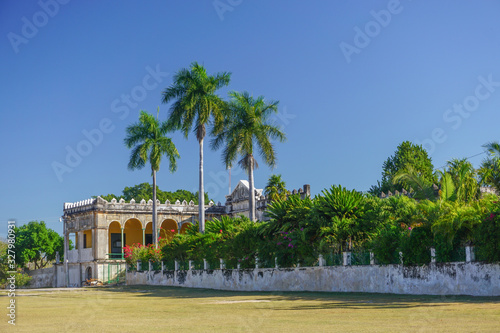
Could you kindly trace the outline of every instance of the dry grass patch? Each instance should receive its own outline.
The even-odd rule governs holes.
[[[7,324],[7,315],[0,323],[0,332],[136,332],[140,331],[157,332],[185,331],[190,332],[400,332],[500,332],[500,297],[454,297],[343,293],[281,292],[237,292],[167,287],[140,286],[104,287],[67,290],[61,289],[18,290],[16,300],[16,329]],[[9,298],[2,290],[0,300],[5,313]]]

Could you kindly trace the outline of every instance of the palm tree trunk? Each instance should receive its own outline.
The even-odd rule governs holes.
[[[158,248],[158,244],[157,225],[157,213],[156,192],[156,171],[152,169],[153,177],[153,203],[152,222],[153,242],[155,248]]]
[[[199,175],[199,229],[200,233],[204,233],[205,231],[205,225],[204,194],[204,184],[203,161],[203,138],[201,138],[199,142],[200,148],[200,152]]]
[[[248,159],[249,167],[249,217],[252,222],[256,221],[255,220],[255,203],[254,184],[253,169],[254,165],[253,156],[249,156],[251,157]]]

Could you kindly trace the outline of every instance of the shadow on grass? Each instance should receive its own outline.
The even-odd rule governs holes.
[[[279,310],[307,310],[330,309],[363,309],[370,308],[377,309],[414,308],[423,306],[428,307],[437,307],[452,303],[481,304],[500,304],[500,297],[447,296],[423,295],[405,295],[393,294],[359,293],[319,292],[297,292],[233,291],[206,289],[160,286],[141,285],[137,286],[122,286],[95,288],[107,291],[125,293],[137,293],[138,297],[186,298],[230,298],[237,297],[246,299],[251,298],[257,301],[270,301],[274,302],[287,301],[299,301],[296,306],[286,306]],[[313,304],[304,304],[304,302],[321,302]]]

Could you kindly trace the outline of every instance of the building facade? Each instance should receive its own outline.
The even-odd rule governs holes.
[[[131,246],[135,244],[147,245],[152,243],[152,210],[153,204],[152,200],[137,202],[133,199],[127,203],[122,199],[118,201],[114,199],[108,202],[100,197],[72,203],[64,203],[62,220],[64,225],[65,260],[64,265],[66,280],[62,285],[71,286],[80,286],[84,280],[97,279],[103,281],[111,281],[118,280],[121,275],[125,276],[124,246]],[[198,219],[198,206],[193,202],[179,201],[172,203],[167,200],[164,204],[157,201],[157,228],[160,238],[171,238],[176,233],[184,233],[187,227],[195,224]],[[210,203],[204,207],[207,220],[224,215],[233,216],[243,215],[249,217],[249,187],[247,181],[241,180],[230,195],[226,196],[226,205]],[[265,211],[269,202],[263,194],[263,189],[256,189],[254,194],[256,198],[257,219],[266,220]],[[310,185],[304,185],[303,189],[291,193],[300,193],[303,197],[310,194]]]

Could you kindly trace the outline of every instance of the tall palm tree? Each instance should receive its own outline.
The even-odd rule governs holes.
[[[223,121],[222,111],[224,102],[215,92],[219,89],[229,84],[231,73],[227,72],[218,73],[213,76],[207,74],[206,69],[201,65],[196,62],[192,62],[190,69],[182,69],[175,74],[173,79],[174,83],[163,91],[163,104],[175,100],[171,107],[168,122],[170,128],[183,131],[186,139],[191,129],[193,129],[199,144],[199,154],[200,158],[199,167],[199,224],[200,232],[204,232],[205,228],[204,189],[203,158],[203,144],[206,133],[206,128],[212,121],[214,126],[215,132],[218,132]]]
[[[158,248],[157,215],[156,190],[156,172],[159,171],[161,160],[163,155],[167,156],[169,160],[169,166],[170,172],[174,172],[177,166],[176,161],[180,156],[174,144],[171,139],[165,136],[168,131],[168,126],[166,121],[161,123],[152,115],[144,111],[141,111],[138,122],[127,127],[126,130],[127,135],[124,140],[126,147],[132,150],[128,166],[129,170],[142,169],[145,165],[147,161],[150,163],[153,180],[153,235],[154,246]]]
[[[269,178],[266,186],[264,190],[264,194],[271,200],[269,201],[275,201],[280,199],[283,200],[287,200],[287,195],[291,193],[286,189],[286,184],[279,173],[278,175],[272,174]]]
[[[276,153],[271,139],[276,139],[283,143],[286,139],[285,134],[276,126],[270,123],[270,117],[273,113],[277,113],[277,109],[278,101],[265,102],[263,95],[255,99],[246,92],[241,93],[237,92],[230,92],[231,99],[226,108],[226,115],[223,130],[218,133],[214,133],[215,137],[212,143],[212,148],[217,149],[224,144],[225,146],[222,158],[227,168],[231,167],[239,155],[241,158],[238,163],[242,168],[248,172],[249,180],[249,199],[250,219],[255,222],[255,196],[253,172],[258,165],[255,160],[255,153],[254,146],[257,146],[258,152],[264,160],[269,166],[274,167],[276,163]]]

